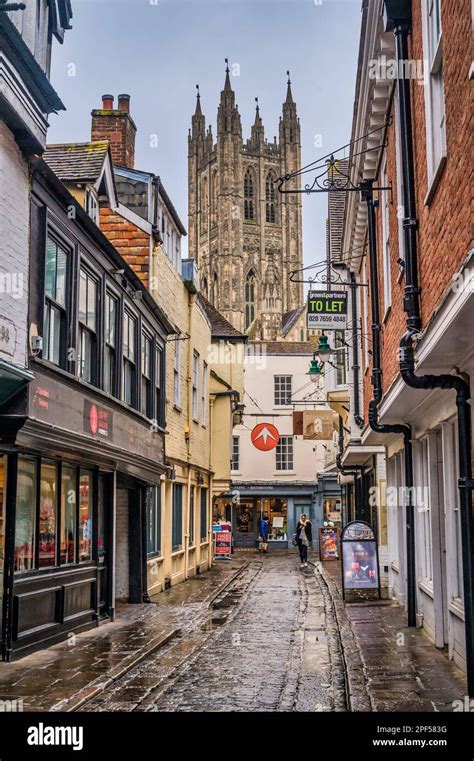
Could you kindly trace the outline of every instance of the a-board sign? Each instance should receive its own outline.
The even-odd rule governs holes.
[[[340,538],[339,529],[334,527],[319,527],[319,543],[320,559],[321,561],[330,560],[340,560]]]
[[[307,305],[307,329],[340,330],[346,330],[348,321],[348,295],[346,291],[309,291]]]
[[[378,565],[378,551],[376,538],[371,525],[363,521],[352,521],[345,526],[342,531],[341,542],[342,566],[342,579],[343,591],[350,590],[378,589],[380,597],[380,583]]]
[[[229,558],[230,560],[232,549],[232,531],[220,531],[214,533],[214,546],[215,556],[221,558]]]

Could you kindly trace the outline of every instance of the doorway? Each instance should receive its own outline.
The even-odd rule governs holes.
[[[113,485],[111,474],[99,474],[98,489],[98,573],[99,577],[98,581],[99,597],[99,618],[109,618],[112,605],[111,594],[111,539],[113,531],[112,521],[111,498]]]

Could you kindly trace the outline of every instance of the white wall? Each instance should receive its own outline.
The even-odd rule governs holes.
[[[322,442],[303,440],[301,436],[294,439],[294,469],[290,471],[276,471],[275,449],[264,453],[253,446],[250,436],[252,427],[265,421],[274,424],[281,435],[292,435],[292,406],[274,407],[274,375],[291,375],[293,399],[300,400],[310,393],[314,392],[315,386],[309,379],[308,372],[311,355],[290,356],[281,354],[277,356],[269,355],[258,358],[258,363],[246,362],[244,372],[244,397],[245,409],[243,425],[234,428],[233,435],[239,436],[240,450],[240,466],[238,471],[233,471],[233,479],[237,481],[269,481],[280,482],[303,481],[315,483],[318,471],[323,471],[325,450]],[[302,410],[305,406],[297,405],[295,409]],[[252,417],[250,413],[258,413],[260,417]],[[309,410],[315,403],[308,403]],[[260,412],[269,413],[262,416]]]
[[[29,231],[29,198],[27,165],[20,152],[12,134],[4,124],[0,122],[0,358],[21,367],[25,367],[27,360],[27,319]]]

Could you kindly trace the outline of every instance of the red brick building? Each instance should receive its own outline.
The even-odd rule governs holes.
[[[348,466],[362,466],[367,488],[363,499],[378,532],[382,581],[386,594],[398,600],[427,632],[431,639],[465,670],[472,661],[472,566],[473,538],[471,452],[469,382],[474,372],[474,275],[471,168],[472,160],[472,48],[473,8],[470,0],[424,0],[402,1],[364,0],[352,134],[351,182],[373,181],[372,202],[358,193],[348,193],[342,250],[346,252],[345,263],[358,278],[358,311],[361,328],[359,352],[361,405],[365,424],[359,427],[352,417],[351,436],[341,462]],[[369,246],[369,224],[372,213],[375,219],[375,245]],[[360,506],[349,503],[348,517],[355,517]],[[374,298],[378,305],[378,324],[374,325]],[[411,502],[407,500],[407,486],[411,488]]]

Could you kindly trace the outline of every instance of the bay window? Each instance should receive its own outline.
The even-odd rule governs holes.
[[[117,396],[116,379],[116,361],[117,339],[117,331],[118,299],[108,292],[105,299],[105,337],[104,356],[104,373],[103,386],[105,391],[113,396]]]
[[[130,313],[125,310],[123,320],[123,388],[122,395],[123,401],[132,406],[136,406],[136,345],[137,321]]]
[[[79,326],[78,349],[78,365],[79,377],[91,383],[96,383],[97,369],[97,280],[87,271],[81,268],[79,275]]]
[[[69,252],[52,236],[48,235],[46,246],[45,275],[45,295],[43,337],[43,357],[53,363],[64,368],[66,364],[67,308],[68,266]]]

